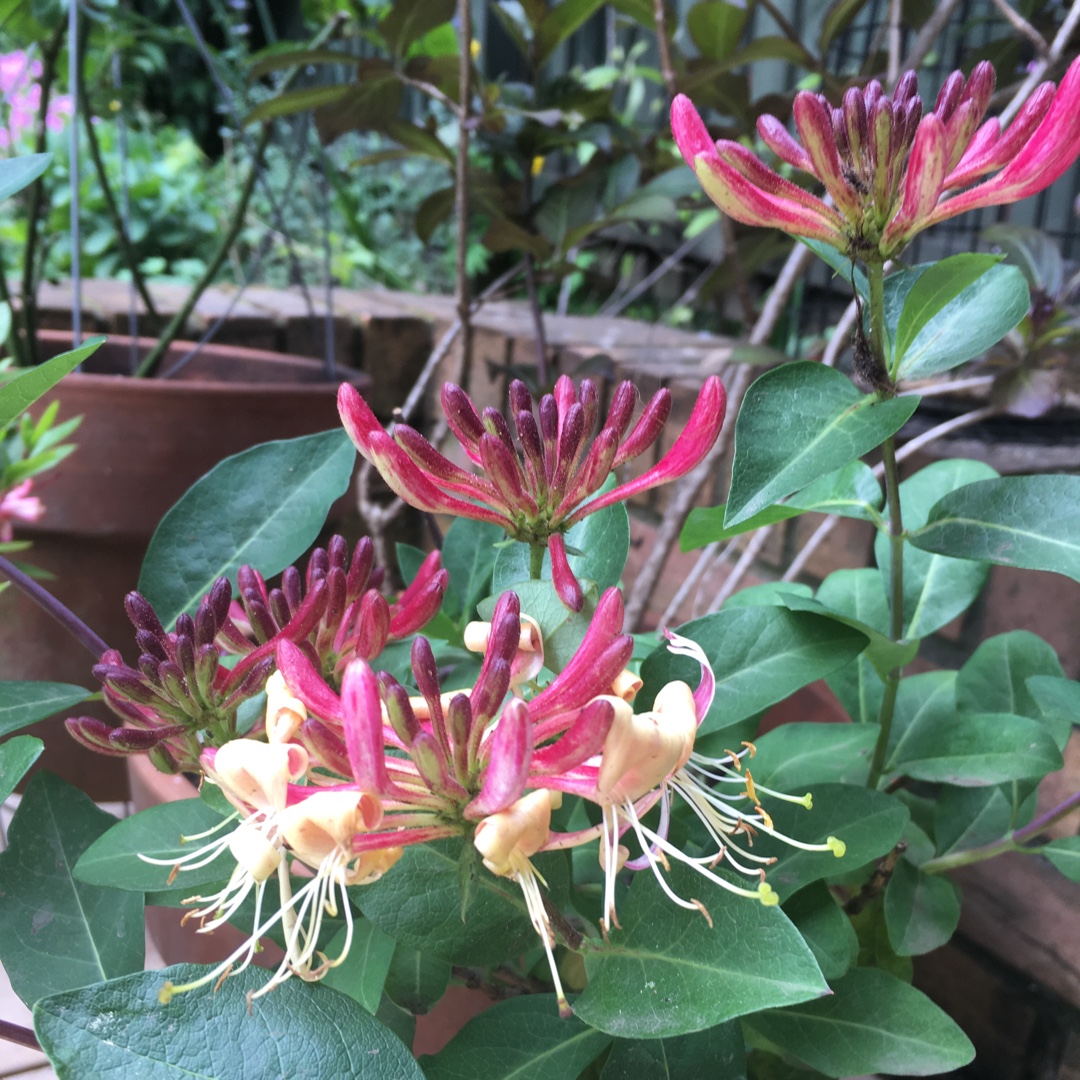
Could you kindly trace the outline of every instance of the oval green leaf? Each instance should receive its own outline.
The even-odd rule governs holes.
[[[91,696],[91,692],[77,685],[60,683],[10,680],[0,682],[0,737],[80,703]]]
[[[154,607],[163,625],[170,628],[181,613],[193,611],[218,577],[227,576],[235,583],[236,570],[248,562],[267,577],[277,574],[306,551],[315,540],[332,503],[347,490],[357,452],[342,428],[314,435],[265,443],[227,458],[198,480],[167,513],[153,535],[140,575],[138,587]]]

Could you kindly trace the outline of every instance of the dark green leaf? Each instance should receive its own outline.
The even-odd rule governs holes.
[[[976,598],[984,585],[988,570],[985,564],[928,553],[907,545],[904,552],[904,637],[911,639],[922,638],[939,629],[967,609]],[[995,476],[994,470],[984,463],[960,459],[950,459],[929,465],[900,484],[900,494],[904,528],[910,531],[921,528],[935,503],[948,493],[973,482]],[[889,587],[890,550],[888,537],[880,532],[875,541],[875,556],[883,577],[884,589]]]
[[[925,323],[911,342],[899,366],[898,374],[901,379],[918,379],[949,370],[981,354],[999,341],[1025,317],[1030,301],[1026,283],[1016,266],[998,265],[987,270]]]
[[[425,951],[420,951],[399,942],[394,950],[386,975],[384,988],[386,994],[396,1005],[414,1015],[426,1014],[436,1004],[446,991],[451,975],[451,964]]]
[[[520,888],[507,878],[496,878],[480,867],[476,897],[462,922],[458,871],[460,846],[466,840],[458,839],[408,847],[392,871],[379,880],[351,893],[364,914],[390,937],[453,963],[494,965],[514,957],[536,942],[536,933],[529,920]],[[533,861],[557,898],[566,893],[568,877],[565,857],[559,854],[538,855]]]
[[[1073,680],[1046,674],[1029,675],[1025,680],[1026,689],[1039,708],[1041,718],[1059,747],[1063,750],[1074,726],[1080,723],[1080,684]],[[1023,708],[1012,710],[1027,715]]]
[[[894,708],[894,714],[887,752],[887,769],[894,769],[894,763],[910,756],[906,746],[908,737],[923,738],[927,732],[932,733],[941,723],[946,723],[956,710],[955,697],[956,673],[952,671],[932,671],[905,677],[900,683]]]
[[[858,953],[858,941],[851,923],[830,891],[823,883],[817,882],[794,894],[784,905],[784,910],[811,948],[824,976],[831,981],[840,977],[855,963]]]
[[[748,390],[736,422],[734,462],[725,525],[735,525],[782,498],[869,452],[898,430],[915,411],[919,400],[912,396],[880,401],[873,395],[862,395],[845,375],[835,370],[810,362],[794,362],[763,374]]]
[[[618,913],[623,930],[612,933],[611,944],[590,946],[585,959],[590,983],[575,1004],[575,1012],[590,1026],[627,1038],[675,1036],[701,1030],[760,1009],[814,998],[827,990],[812,953],[782,911],[733,894],[705,880],[677,862],[665,877],[677,894],[704,902],[714,923],[713,927],[699,914],[674,906],[648,871],[637,874]]]
[[[924,873],[904,858],[896,864],[886,890],[884,904],[885,919],[891,944],[897,954],[903,956],[922,955],[945,944],[955,931],[960,915],[960,896],[958,888],[946,877]]]
[[[18,996],[29,1006],[48,995],[142,969],[144,957],[142,896],[84,884],[73,877],[72,868],[82,852],[117,820],[95,806],[87,796],[50,773],[39,773],[32,779],[9,829],[9,847],[0,857],[0,959]]]
[[[887,634],[889,625],[888,600],[879,574],[872,568],[853,570],[838,570],[826,577],[817,591],[817,600],[829,609],[854,617],[881,634]],[[879,718],[884,691],[882,679],[865,653],[825,677],[827,684],[853,720],[862,723],[873,723]]]
[[[931,510],[927,524],[912,535],[911,542],[921,549],[961,558],[983,560],[1002,565],[1056,572],[1080,581],[1080,477],[1059,475],[1010,476],[974,483],[946,495]]]
[[[11,794],[16,786],[43,751],[44,743],[38,738],[27,735],[20,735],[0,744],[0,803],[4,802]]]
[[[1080,882],[1080,836],[1071,836],[1052,841],[1040,849],[1040,853],[1046,857],[1059,871],[1072,881]]]
[[[549,1080],[554,1077],[575,1077],[604,1050],[611,1040],[609,1036],[588,1027],[575,1017],[565,1020],[560,1019],[554,995],[528,995],[501,1001],[475,1017],[436,1055],[423,1059],[424,1073],[428,1080],[514,1080]]]
[[[812,240],[799,237],[800,241],[833,269],[840,278],[849,285],[854,284],[854,289],[865,301],[869,296],[869,286],[865,273],[856,263],[833,246],[822,241]]]
[[[74,350],[64,353],[13,377],[0,388],[0,431],[14,421],[28,408],[94,352],[105,342],[106,338],[101,336],[89,340]]]
[[[178,985],[202,976],[210,969],[187,964],[116,979],[104,984],[47,998],[34,1008],[34,1030],[62,1080],[123,1075],[143,1078],[304,1077],[362,1077],[366,1080],[425,1080],[421,1069],[398,1038],[346,995],[293,978],[249,1006],[246,995],[266,984],[267,972],[254,967],[226,980],[216,993],[208,986],[176,996],[168,1005],[159,1004],[158,993],[166,978]]]
[[[893,364],[903,364],[904,358],[920,333],[940,311],[999,262],[1001,257],[983,253],[965,252],[941,260],[923,269],[906,295],[893,337]]]
[[[1012,785],[1001,787],[969,788],[945,787],[935,803],[934,835],[937,852],[942,855],[967,850],[998,840],[1011,830],[1015,809],[1006,794]]]
[[[813,591],[810,586],[797,582],[770,581],[740,589],[724,602],[724,610],[732,610],[737,608],[763,606],[785,607],[783,596],[790,594],[801,596],[812,597]]]
[[[347,490],[355,459],[355,449],[342,429],[309,436],[265,443],[227,458],[196,482],[167,513],[153,535],[140,575],[138,587],[154,607],[164,626],[171,627],[180,613],[193,611],[218,577],[229,576],[235,585],[236,569],[248,562],[267,577],[277,574],[306,551],[315,540],[332,503]]]
[[[178,873],[174,882],[169,883],[172,865],[155,865],[143,861],[139,855],[165,860],[177,859],[232,830],[232,824],[202,841],[182,842],[182,837],[195,835],[222,825],[224,817],[200,798],[191,798],[154,806],[116,823],[83,853],[74,869],[75,878],[89,884],[142,892],[174,891],[189,895],[202,886],[228,876],[236,862],[228,853],[204,867]]]
[[[745,6],[718,0],[701,0],[690,9],[686,18],[687,29],[694,44],[702,55],[712,60],[723,61],[737,48],[749,14]]]
[[[4,200],[28,186],[44,173],[52,159],[52,153],[38,153],[0,160],[0,200]]]
[[[685,552],[797,516],[807,511],[864,519],[871,517],[871,510],[880,507],[883,498],[880,486],[871,469],[861,461],[856,461],[835,472],[826,475],[790,497],[787,502],[767,507],[745,520],[728,528],[724,526],[725,504],[710,508],[696,507],[692,510],[680,535],[680,549]]]
[[[878,1072],[900,1075],[935,1075],[956,1069],[970,1062],[975,1053],[968,1039],[951,1019],[919,991],[881,970],[858,967],[833,984],[833,995],[782,1010],[772,1010],[752,1018],[750,1026],[773,1043],[831,1078]]]
[[[876,724],[841,724],[800,722],[779,726],[755,741],[756,753],[750,766],[755,779],[766,786],[783,791],[790,791],[806,786],[824,783],[864,784],[869,770],[869,763],[879,730]]]
[[[839,838],[847,847],[846,853],[838,859],[831,850],[806,851],[793,847],[761,831],[754,841],[754,855],[777,857],[777,862],[767,870],[767,879],[783,900],[811,882],[840,874],[863,865],[891,850],[899,838],[909,818],[909,811],[899,801],[883,793],[848,784],[813,784],[813,808],[809,810],[802,806],[762,795],[763,802],[771,815],[777,832],[800,843],[825,845],[831,835]],[[807,786],[799,785],[794,788],[797,794],[807,790]]]
[[[542,65],[556,47],[568,38],[603,5],[604,0],[561,0],[558,4],[550,9],[541,22],[536,35],[535,45],[537,65]]]
[[[1039,290],[1050,297],[1056,297],[1064,284],[1064,266],[1060,247],[1056,240],[1040,229],[1009,223],[1003,223],[981,230],[980,241],[998,247],[1010,262],[1021,270],[1030,288]]]
[[[459,618],[473,619],[476,605],[489,592],[497,553],[495,544],[506,539],[505,531],[499,526],[466,518],[456,518],[445,535],[442,548],[442,565],[450,574],[450,585],[460,604]]]
[[[1064,673],[1055,651],[1048,643],[1031,632],[1019,630],[998,635],[983,641],[957,674],[956,687],[956,706],[960,711],[1012,713],[1036,719],[1043,715],[1042,709],[1028,687],[1028,679],[1038,676],[1064,679]]]
[[[390,52],[396,56],[403,56],[411,44],[429,31],[453,18],[456,6],[454,0],[409,0],[405,2],[398,1],[392,4],[379,24],[379,29]]]
[[[0,681],[0,737],[66,709],[87,699],[92,692],[72,684],[45,682],[19,681]]]
[[[322,84],[286,91],[259,103],[244,116],[242,123],[246,126],[280,117],[308,111],[328,105],[336,104],[349,95],[351,87],[346,84]]]
[[[384,983],[395,951],[395,942],[367,919],[357,919],[354,925],[352,940],[347,957],[341,964],[329,970],[322,980],[323,984],[352,998],[371,1014],[377,1014],[382,999]],[[343,927],[329,944],[326,951],[329,957],[341,956],[349,930]]]
[[[737,1023],[729,1022],[687,1035],[663,1039],[616,1039],[599,1080],[688,1080],[692,1077],[711,1077],[724,1080],[746,1080],[745,1052],[741,1030]]]
[[[866,647],[867,637],[829,618],[775,607],[749,607],[724,610],[686,624],[679,632],[702,645],[717,681],[715,699],[699,730],[700,736],[720,730],[765,709],[852,659]],[[654,652],[643,664],[641,674],[646,684],[638,698],[649,703],[664,684],[678,678],[696,687],[700,674],[695,661],[672,655],[665,647]]]

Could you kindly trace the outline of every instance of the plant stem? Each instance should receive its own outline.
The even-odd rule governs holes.
[[[887,506],[890,561],[890,621],[889,636],[895,642],[903,638],[903,579],[904,533],[899,491],[899,474],[897,466],[895,436],[891,436],[883,442],[882,451]],[[885,690],[879,715],[880,728],[872,759],[867,783],[869,787],[876,787],[883,773],[901,675],[901,667],[891,669],[885,680]],[[869,287],[870,347],[875,368],[882,372],[887,371],[884,344],[884,318],[883,265],[871,262],[867,267]]]
[[[457,313],[461,326],[461,384],[467,391],[471,368],[472,336],[470,286],[467,264],[469,229],[469,153],[472,124],[472,0],[459,0],[458,12],[460,48],[459,53],[459,78],[458,141],[455,169],[456,261],[455,266]]]
[[[1035,836],[1048,826],[1080,808],[1080,792],[1076,792],[1060,804],[1025,826],[997,841],[955,854],[942,856],[929,860],[919,868],[925,872],[936,874],[984,861],[1009,851],[1016,851],[1037,853],[1038,848],[1029,849],[1022,847],[1023,841]]]
[[[26,1028],[4,1020],[0,1020],[0,1039],[18,1044],[39,1051],[41,1047],[32,1030]]]
[[[5,557],[0,554],[0,574],[6,577],[17,587],[54,618],[91,652],[96,661],[109,649],[108,645],[70,610],[40,585],[19,569]]]
[[[546,550],[546,546],[541,543],[532,543],[530,546],[530,580],[539,580],[541,576],[543,561]]]

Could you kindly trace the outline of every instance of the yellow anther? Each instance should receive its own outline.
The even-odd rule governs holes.
[[[740,744],[749,751],[750,758],[753,759],[756,755],[756,745],[753,743],[748,741],[744,741]]]
[[[737,753],[727,749],[723,751],[730,758],[732,767],[737,771],[741,772],[742,768],[742,763]]]
[[[690,902],[698,909],[708,922],[710,929],[714,928],[714,923],[712,918],[704,904],[695,898],[691,898]]]
[[[533,177],[539,176],[544,167],[545,161],[545,157],[541,155],[538,155],[533,157],[530,170]]]
[[[828,847],[833,853],[835,857],[839,858],[844,856],[846,852],[846,844],[841,840],[834,836],[829,836],[826,842]]]
[[[746,784],[746,795],[755,805],[760,807],[760,801],[757,795],[752,776],[749,770],[746,770],[745,776]]]

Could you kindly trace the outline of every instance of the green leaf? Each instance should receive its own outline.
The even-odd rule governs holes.
[[[777,832],[800,843],[824,845],[832,835],[846,843],[846,853],[839,859],[830,850],[804,851],[762,832],[755,838],[753,854],[766,857],[775,856],[778,861],[767,870],[767,879],[783,900],[812,882],[841,874],[870,862],[893,848],[909,819],[909,811],[898,800],[884,793],[849,784],[813,784],[813,808],[809,811],[802,805],[784,802],[762,795]],[[807,786],[797,785],[795,792],[807,791]]]
[[[741,1030],[737,1023],[731,1022],[686,1035],[662,1039],[616,1039],[599,1080],[687,1080],[692,1077],[709,1076],[726,1080],[746,1080],[745,1050]]]
[[[195,483],[167,513],[154,534],[141,570],[138,588],[153,605],[163,625],[170,628],[179,614],[193,611],[218,577],[229,576],[235,585],[236,569],[248,562],[267,577],[277,574],[301,555],[315,540],[332,503],[346,491],[351,476],[356,452],[343,429],[298,438],[265,443],[226,458]]]
[[[834,0],[829,5],[822,20],[818,45],[819,51],[823,57],[834,38],[849,26],[861,8],[865,6],[866,0]]]
[[[27,735],[20,735],[0,744],[0,803],[4,802],[11,794],[16,786],[44,750],[44,743],[38,738]]]
[[[824,976],[831,980],[841,977],[855,963],[858,953],[858,940],[850,921],[829,889],[819,881],[794,894],[784,905],[784,910],[812,950]]]
[[[0,389],[0,431],[14,421],[28,408],[99,348],[107,340],[103,335],[89,340],[78,348],[55,357],[46,362],[25,371],[6,382]]]
[[[368,1012],[376,1016],[382,999],[384,983],[396,948],[394,940],[380,930],[369,919],[357,919],[354,925],[351,945],[347,956],[341,964],[329,970],[322,980],[323,984],[357,1001]],[[328,956],[337,957],[341,955],[349,933],[346,926],[331,940],[326,951]]]
[[[455,11],[455,0],[413,0],[405,3],[393,3],[379,24],[379,30],[390,52],[396,56],[403,56],[412,43],[434,28],[452,19]]]
[[[426,1014],[441,999],[447,988],[451,975],[451,964],[425,951],[420,951],[399,942],[394,950],[386,975],[384,989],[386,994],[396,1005],[414,1015]]]
[[[798,582],[768,581],[738,590],[724,602],[724,610],[732,610],[737,608],[763,606],[785,607],[784,596],[788,594],[810,597],[814,594],[810,586]]]
[[[9,829],[9,847],[0,857],[0,959],[18,996],[29,1006],[48,995],[142,969],[144,959],[142,895],[87,885],[74,879],[71,869],[82,852],[117,820],[95,806],[87,796],[50,773],[39,773],[32,779]]]
[[[953,936],[960,916],[960,890],[945,876],[926,874],[905,859],[898,860],[886,889],[884,901],[884,910],[890,943],[897,954],[903,956],[922,955],[943,945]]]
[[[799,240],[834,270],[837,275],[850,286],[853,284],[856,292],[864,300],[869,299],[869,285],[864,271],[850,258],[834,247],[822,241],[812,240],[800,237]]]
[[[956,671],[932,671],[906,677],[901,680],[897,695],[887,751],[887,769],[892,771],[895,762],[904,760],[910,755],[905,745],[909,735],[917,739],[925,736],[926,731],[932,733],[941,723],[945,723],[956,710],[955,697]]]
[[[1062,757],[1054,741],[1041,723],[1026,717],[1000,713],[975,714],[941,710],[934,724],[922,723],[909,730],[889,767],[916,779],[964,786],[986,786],[1009,780],[1036,779],[1062,767]]]
[[[817,600],[827,608],[853,617],[882,635],[887,634],[889,623],[888,600],[879,574],[872,568],[839,570],[825,578],[818,590]],[[873,723],[879,718],[885,684],[867,655],[863,653],[853,661],[826,676],[827,684],[853,720],[862,723]]]
[[[1064,265],[1060,247],[1056,240],[1040,229],[1009,223],[1003,223],[983,229],[980,234],[980,241],[1000,248],[1010,262],[1021,270],[1030,288],[1039,290],[1050,297],[1056,297],[1064,285]]]
[[[714,61],[724,61],[737,49],[749,13],[744,6],[717,0],[701,0],[687,12],[686,25],[692,41],[702,56]]]
[[[357,889],[351,894],[365,915],[390,937],[453,963],[488,966],[501,963],[531,947],[537,941],[520,888],[507,878],[497,878],[481,867],[478,872],[476,896],[462,920],[459,880],[459,853],[463,839],[408,846],[393,871],[377,881]],[[562,854],[539,855],[532,860],[557,898],[568,889],[567,861]]]
[[[966,252],[945,258],[922,269],[905,298],[893,338],[893,364],[902,364],[906,354],[920,333],[945,307],[1001,261],[1001,257],[983,253]]]
[[[956,706],[960,711],[1013,713],[1034,719],[1043,717],[1043,710],[1028,686],[1028,680],[1037,676],[1064,679],[1064,672],[1055,651],[1048,643],[1031,632],[1018,630],[994,636],[982,642],[957,674],[956,689]]]
[[[267,972],[254,967],[225,980],[216,993],[209,986],[178,995],[164,1007],[157,998],[165,979],[179,985],[204,975],[209,968],[186,964],[134,975],[43,1000],[34,1007],[34,1030],[61,1079],[128,1075],[141,1078],[296,1077],[315,1074],[326,1077],[362,1077],[366,1080],[424,1080],[424,1074],[400,1039],[345,995],[293,978],[249,1006],[246,996],[266,984]]]
[[[909,537],[914,545],[924,550],[966,559],[984,560],[996,564],[1056,572],[1080,581],[1080,476],[1035,475],[1006,477],[972,483],[943,497],[932,509],[926,525]]]
[[[611,1037],[590,1028],[575,1017],[565,1020],[560,1019],[554,995],[526,995],[502,1001],[476,1016],[438,1053],[423,1060],[424,1074],[429,1080],[527,1080],[547,1080],[554,1077],[575,1077],[611,1043]]]
[[[824,783],[864,784],[869,771],[869,765],[878,732],[877,724],[842,724],[802,722],[782,725],[755,740],[756,753],[750,766],[755,780],[768,787],[783,791]]]
[[[1080,882],[1080,836],[1072,836],[1055,840],[1039,849],[1041,854],[1045,856],[1059,871],[1072,881]]]
[[[1011,830],[1014,813],[1013,804],[1006,794],[1008,788],[996,787],[972,788],[945,787],[935,802],[934,811],[934,836],[937,852],[942,855],[971,849],[1000,839]]]
[[[1074,726],[1080,723],[1080,685],[1076,681],[1047,674],[1028,675],[1025,681],[1026,689],[1039,708],[1039,718],[1043,720],[1062,752]],[[1029,715],[1022,707],[1011,711]]]
[[[833,995],[782,1010],[771,1010],[746,1021],[754,1031],[829,1077],[845,1077],[877,1072],[899,1075],[925,1076],[948,1072],[971,1062],[975,1049],[957,1025],[921,992],[883,971],[871,968],[856,968],[832,985]]]
[[[39,153],[0,160],[0,200],[4,200],[28,186],[44,173],[52,159],[52,153]]]
[[[182,837],[196,835],[224,824],[224,817],[200,798],[191,798],[153,806],[116,823],[84,851],[74,869],[76,879],[90,884],[140,892],[158,892],[173,891],[190,895],[202,886],[228,877],[236,862],[226,851],[224,859],[215,859],[204,867],[180,872],[170,884],[171,862],[232,831],[230,825],[201,841],[182,843]],[[171,860],[167,865],[154,865],[139,859],[140,854],[156,859]]]
[[[574,1006],[576,1014],[589,1025],[614,1035],[632,1038],[673,1036],[698,1031],[763,1008],[807,1000],[827,991],[812,954],[783,911],[727,892],[676,861],[665,878],[678,895],[696,898],[706,906],[714,923],[713,927],[699,914],[675,906],[649,872],[636,874],[618,915],[624,929],[613,933],[610,945],[590,945],[585,955],[589,984]]]
[[[786,698],[797,689],[833,671],[859,654],[867,644],[866,636],[834,620],[814,614],[791,611],[773,606],[726,609],[686,624],[679,632],[702,646],[716,678],[716,691],[712,706],[699,728],[699,736],[726,728]],[[645,683],[638,700],[651,703],[663,684],[678,678],[695,687],[700,677],[696,661],[674,655],[663,646],[645,660],[640,673]]]
[[[930,554],[907,545],[904,552],[904,638],[924,638],[945,625],[968,608],[982,590],[989,568],[985,564]],[[959,459],[950,459],[929,465],[899,485],[904,528],[910,531],[922,528],[935,503],[949,492],[976,481],[995,476],[994,470],[982,462]],[[875,557],[882,574],[885,589],[889,588],[890,549],[888,536],[879,532],[875,542]]]
[[[450,574],[450,586],[460,605],[457,615],[459,619],[472,619],[477,603],[488,593],[498,552],[494,545],[506,538],[505,531],[499,526],[466,518],[456,518],[445,535],[441,555],[442,565]]]
[[[12,680],[0,682],[0,736],[6,735],[21,728],[78,704],[91,696],[91,691],[72,684]]]
[[[1027,285],[1019,269],[1004,264],[991,267],[923,324],[906,350],[898,369],[899,378],[907,380],[918,379],[949,370],[981,354],[999,341],[1025,317],[1030,303]],[[912,293],[921,292],[921,282],[928,270],[913,287]],[[968,255],[967,259],[986,259],[994,256]]]
[[[569,37],[603,5],[604,0],[561,0],[558,4],[549,10],[540,24],[535,38],[536,65],[540,66],[546,61],[554,49]]]
[[[906,397],[880,401],[873,395],[862,395],[845,375],[835,370],[810,362],[794,362],[763,374],[748,390],[736,422],[734,463],[725,526],[735,525],[773,503],[862,456],[900,429],[918,406],[918,398]]]
[[[725,504],[710,508],[696,507],[692,510],[680,535],[680,549],[685,552],[797,516],[809,511],[868,520],[881,505],[883,498],[881,488],[871,469],[861,461],[856,461],[821,478],[788,499],[786,503],[766,507],[751,517],[729,528],[724,526]]]

